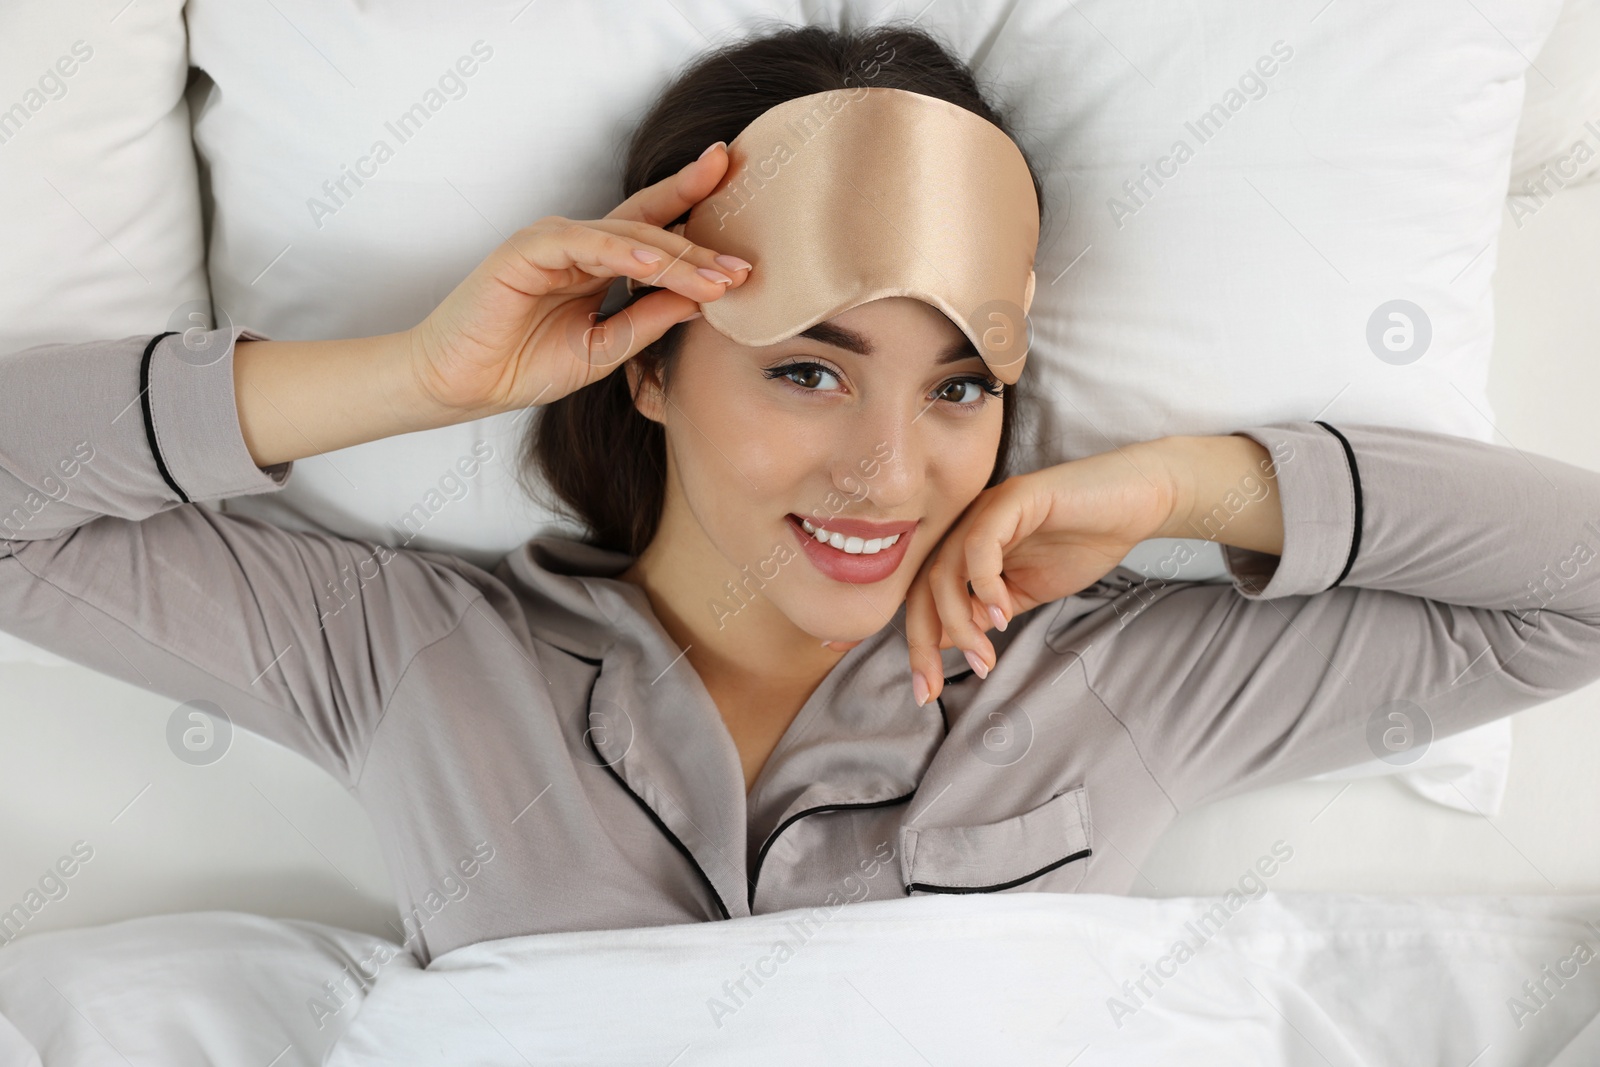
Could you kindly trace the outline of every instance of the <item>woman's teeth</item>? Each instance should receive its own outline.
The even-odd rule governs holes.
[[[819,541],[851,554],[874,554],[890,547],[896,543],[901,535],[896,534],[886,538],[875,538],[866,540],[858,536],[847,537],[837,532],[831,532],[802,519],[801,523],[805,531]]]

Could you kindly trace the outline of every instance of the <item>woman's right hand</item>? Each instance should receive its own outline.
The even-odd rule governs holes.
[[[409,334],[418,382],[426,394],[447,410],[495,413],[551,402],[605,376],[674,326],[749,277],[750,268],[662,228],[708,195],[722,179],[730,158],[720,142],[679,172],[634,194],[600,220],[577,221],[555,215],[540,219],[503,242]],[[618,275],[661,288],[601,322],[596,321],[606,290]],[[646,263],[636,251],[656,258]]]

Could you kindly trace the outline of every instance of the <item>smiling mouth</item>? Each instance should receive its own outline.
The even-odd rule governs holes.
[[[824,519],[832,525],[823,525],[790,512],[784,519],[801,546],[804,555],[821,574],[832,580],[855,584],[870,584],[888,579],[899,569],[906,556],[920,520],[893,522],[873,522],[850,518]]]
[[[885,537],[865,538],[853,535],[848,536],[840,532],[818,526],[805,519],[800,519],[800,524],[804,531],[815,540],[852,555],[875,555],[888,549],[898,542],[903,535],[898,533]]]

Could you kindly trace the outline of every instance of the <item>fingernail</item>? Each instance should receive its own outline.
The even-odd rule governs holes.
[[[700,275],[713,282],[724,285],[732,285],[732,279],[718,272],[712,270],[708,268],[701,267],[696,269]]]
[[[912,686],[915,700],[918,707],[924,706],[929,698],[929,686],[920,672],[913,672]]]
[[[654,263],[660,260],[661,256],[653,252],[643,249],[633,249],[633,256],[644,263]]]
[[[698,311],[680,321],[685,323],[688,322],[703,318],[703,313]],[[824,645],[828,644],[824,641]]]
[[[719,145],[726,146],[725,141],[718,141],[707,147],[700,155],[697,159],[697,162],[703,159],[711,153],[713,149]]]
[[[986,678],[988,673],[988,669],[985,665],[983,659],[975,652],[971,650],[964,650],[964,655],[974,671],[980,679]]]
[[[737,257],[725,254],[720,254],[715,257],[715,261],[723,266],[733,270],[749,270],[753,268],[751,264]]]
[[[1003,613],[999,607],[995,605],[989,605],[988,610],[989,614],[997,629],[1003,631],[1006,629],[1007,622]]]

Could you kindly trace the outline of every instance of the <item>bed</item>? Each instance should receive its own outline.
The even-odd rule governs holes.
[[[34,80],[13,94],[25,117],[0,126],[0,192],[19,207],[0,253],[0,350],[234,320],[277,338],[352,336],[410,325],[519,218],[604,213],[618,138],[678,60],[765,17],[827,22],[915,16],[948,37],[1021,108],[1030,146],[1050,163],[1053,210],[1041,245],[1040,378],[1028,454],[1052,463],[1161,433],[1206,433],[1279,417],[1370,419],[1446,430],[1600,467],[1587,398],[1600,394],[1600,311],[1586,293],[1600,272],[1600,183],[1575,144],[1600,145],[1600,3],[1226,3],[1151,19],[1132,4],[686,2],[629,11],[475,1],[446,16],[420,6],[160,0],[70,12],[26,0],[0,14],[0,56]],[[896,1030],[938,1032],[952,1062],[973,1062],[973,1034],[1014,1034],[1017,1062],[1129,1062],[1186,1044],[1226,1061],[1373,1062],[1595,1062],[1591,967],[1519,1027],[1509,1004],[1523,983],[1600,936],[1600,789],[1588,755],[1600,750],[1600,689],[1591,688],[1440,743],[1405,772],[1379,762],[1222,801],[1184,816],[1140,859],[1134,896],[866,903],[831,919],[777,986],[726,1027],[709,1029],[690,977],[719,987],[794,915],[700,929],[595,932],[477,947],[419,974],[397,959],[368,990],[349,975],[394,937],[392,888],[370,825],[354,798],[308,762],[244,733],[213,766],[176,761],[166,739],[175,705],[9,639],[0,626],[0,888],[0,909],[29,901],[23,934],[0,949],[0,1062],[320,1062],[348,1030],[334,1063],[373,1062],[447,1036],[485,1062],[576,1062],[612,1040],[622,1062],[723,1062],[765,1046],[798,1062],[851,1047],[919,1063]],[[487,421],[302,462],[293,492],[222,506],[281,523],[379,539],[475,441],[509,445],[509,422]],[[1166,948],[1148,938],[1215,904],[1280,840],[1294,851],[1216,944],[1122,1028],[1110,1028],[1105,1000]],[[418,544],[485,560],[561,520],[514,497],[505,469],[431,521]],[[465,55],[478,63],[379,180],[335,204],[323,190],[392,113],[419,98]],[[617,36],[639,62],[563,113],[535,107],[545,41]],[[1433,312],[1433,351],[1407,365],[1382,364],[1361,342],[1369,312],[1401,292]],[[1175,130],[1241,85],[1240,107],[1174,178],[1133,201],[1121,186],[1161,159]],[[612,1010],[648,990],[682,995],[623,1028]],[[1011,972],[1058,984],[1048,1002],[988,979]],[[522,1032],[504,1021],[513,996],[549,1005]],[[1387,230],[1326,205],[1376,203],[1392,209]],[[1174,546],[1148,541],[1126,562],[1155,573]],[[1211,581],[1221,566],[1200,544],[1180,576]],[[890,996],[874,947],[914,980]],[[1392,106],[1419,93],[1440,106],[1455,92],[1462,106],[1437,113]],[[579,146],[556,162],[539,155],[542,137]],[[824,1011],[837,1023],[819,1034],[790,1024]],[[929,1009],[954,984],[967,1011]],[[991,945],[960,940],[989,927]]]

